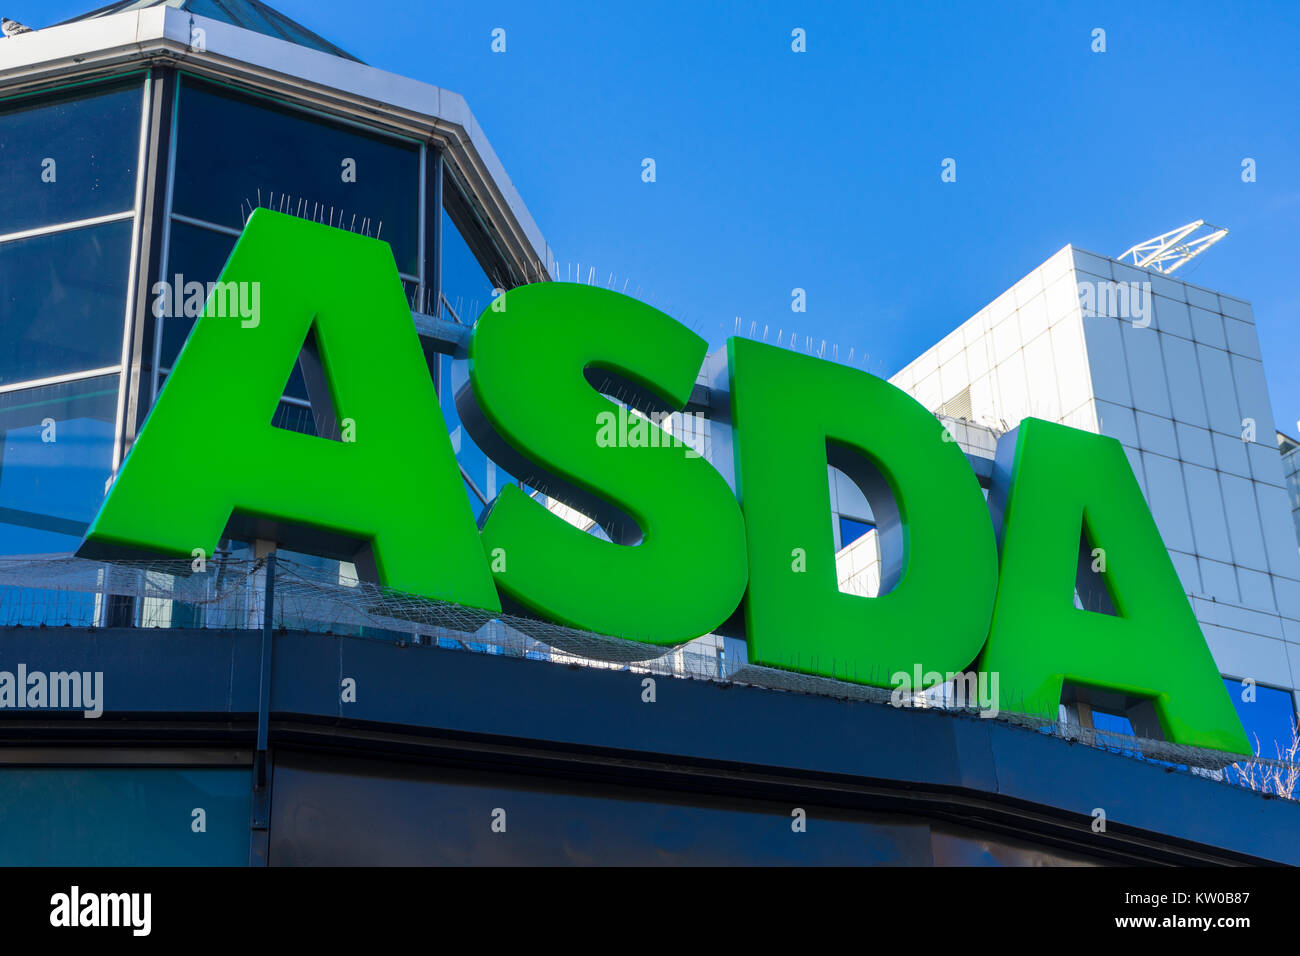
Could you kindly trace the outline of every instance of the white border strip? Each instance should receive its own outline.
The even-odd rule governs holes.
[[[119,365],[115,365],[96,369],[76,372],[4,385],[0,385],[0,394],[4,394],[80,380],[120,373],[123,368]]]
[[[47,226],[38,227],[26,230],[0,235],[0,244],[45,235],[53,234],[128,219],[135,215],[134,209],[122,212]]]
[[[140,263],[141,224],[143,215],[144,186],[148,153],[150,109],[153,78],[151,73],[145,76],[142,90],[141,115],[138,139],[137,175],[126,301],[123,316],[123,328],[120,367],[120,386],[118,396],[110,481],[115,479],[121,460],[125,423],[124,418],[129,381],[131,348],[134,331],[133,315],[136,299],[135,293]]]

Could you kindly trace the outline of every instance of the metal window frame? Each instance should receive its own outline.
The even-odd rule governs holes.
[[[146,74],[141,95],[141,111],[137,152],[137,173],[126,301],[124,308],[118,396],[110,481],[114,480],[122,459],[127,391],[129,385],[128,368],[135,325],[134,317],[135,293],[140,265],[140,245],[149,133],[150,108],[154,77],[151,68]]]
[[[101,377],[121,373],[121,368],[118,364],[94,369],[81,371],[14,383],[7,385],[0,385],[0,394],[7,394],[32,389]]]
[[[65,82],[47,86],[41,85],[39,79],[26,84],[16,84],[13,93],[0,97],[0,107],[17,100],[39,97],[71,89],[138,76],[142,78],[149,70],[148,66],[123,71],[101,70],[89,71],[83,76]]]
[[[125,211],[77,220],[67,221],[46,226],[36,227],[11,233],[0,235],[0,245],[32,238],[120,221],[130,218],[136,213],[132,210]]]
[[[146,102],[145,158],[141,165],[144,175],[140,194],[136,248],[138,260],[131,290],[129,351],[125,352],[122,372],[125,384],[122,423],[122,458],[129,449],[143,421],[144,412],[152,405],[142,402],[146,373],[152,382],[154,369],[152,354],[145,356],[146,345],[152,346],[149,333],[157,333],[158,327],[151,314],[150,305],[155,276],[165,253],[165,227],[164,214],[169,186],[168,177],[170,158],[168,147],[171,134],[177,83],[176,71],[166,65],[150,69],[150,94]]]
[[[175,94],[172,98],[168,130],[166,181],[163,204],[161,250],[159,261],[159,278],[168,275],[170,263],[171,230],[176,157],[177,134],[180,96],[180,77],[178,72]],[[161,355],[164,326],[163,316],[155,316],[150,396],[148,406],[151,410],[157,399],[161,374]]]

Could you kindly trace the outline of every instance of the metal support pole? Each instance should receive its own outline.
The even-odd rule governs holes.
[[[266,556],[266,574],[261,656],[257,746],[258,773],[256,783],[257,787],[264,787],[266,783],[265,757],[268,744],[268,723],[271,683],[275,572],[277,554],[273,551]]]
[[[269,822],[270,800],[268,743],[269,739],[269,710],[271,691],[273,656],[274,591],[275,585],[276,553],[272,551],[266,555],[264,611],[262,626],[262,635],[257,738],[253,767],[253,781],[251,809],[250,865],[265,865],[269,840]]]

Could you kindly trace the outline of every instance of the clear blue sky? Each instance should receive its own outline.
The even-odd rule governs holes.
[[[1066,243],[1113,256],[1134,243],[1199,217],[1232,230],[1228,238],[1183,270],[1179,277],[1248,299],[1254,306],[1278,426],[1294,434],[1300,413],[1300,167],[1300,63],[1300,4],[930,4],[672,3],[404,3],[397,0],[275,0],[274,6],[371,64],[463,93],[561,262],[595,266],[602,284],[610,273],[717,344],[734,328],[734,318],[812,336],[869,353],[871,370],[890,375]],[[7,0],[3,13],[40,27],[91,7],[66,0]],[[958,183],[940,183],[942,158],[957,158]],[[807,289],[807,313],[789,310],[793,287]],[[1258,182],[1241,182],[1242,158],[1257,160]],[[657,183],[641,182],[642,158],[657,160]],[[807,30],[807,53],[789,49],[794,27]],[[491,52],[491,30],[506,29],[506,53]],[[1106,29],[1107,52],[1091,52],[1091,31]]]

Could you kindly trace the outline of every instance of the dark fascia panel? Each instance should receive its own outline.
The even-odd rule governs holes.
[[[1300,865],[1300,805],[1021,728],[1002,721],[708,681],[658,677],[655,703],[642,702],[643,675],[379,640],[290,631],[275,636],[271,713],[272,742],[290,729],[317,746],[417,752],[454,748],[467,755],[564,763],[695,780],[685,785],[716,789],[729,779],[755,786],[801,788],[841,802],[892,801],[954,819],[974,820],[1119,859],[1182,862],[1273,862]],[[198,721],[246,728],[258,705],[261,634],[254,631],[0,628],[9,661],[24,661],[29,671],[103,671],[105,716],[89,722],[78,712],[4,711],[0,739],[7,745],[56,741],[61,725],[76,740],[138,737],[142,727]],[[340,701],[340,674],[356,680],[356,702]],[[1105,809],[1108,832],[1093,835],[1090,824],[1097,807]]]

